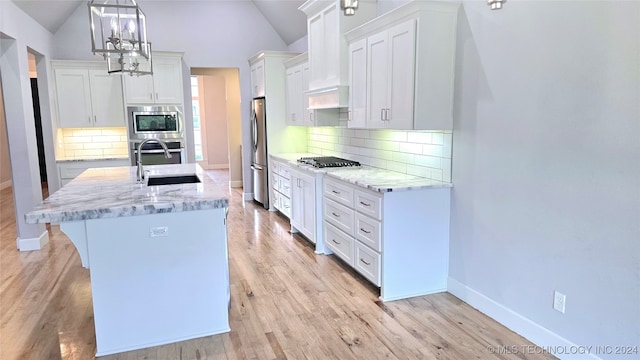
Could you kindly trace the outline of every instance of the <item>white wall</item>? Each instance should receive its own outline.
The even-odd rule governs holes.
[[[29,74],[28,51],[36,52],[40,58],[38,63],[39,87],[42,91],[41,108],[42,122],[51,122],[50,108],[48,99],[50,66],[48,62],[52,41],[52,36],[11,2],[7,1],[0,1],[0,77],[2,81],[4,107],[12,168],[11,170],[18,235],[17,246],[19,250],[29,250],[38,249],[49,239],[44,224],[26,224],[23,216],[42,200],[32,98]],[[50,128],[43,127],[46,145],[50,153],[54,153],[51,147],[52,134]],[[48,157],[47,170],[51,169],[54,161],[53,157]],[[53,180],[51,190],[56,190],[57,181]]]
[[[509,1],[501,11],[490,11],[484,2],[465,2],[459,18],[456,100],[453,148],[453,179],[450,274],[455,293],[497,318],[502,319],[534,341],[562,343],[561,337],[577,345],[609,346],[640,345],[640,1]],[[551,308],[554,289],[566,294],[566,311],[564,315]],[[602,359],[632,359],[639,355],[601,354]],[[508,308],[532,322],[508,315]],[[584,360],[585,356],[558,356]]]
[[[287,51],[292,52],[294,52],[303,53],[308,51],[308,36],[304,36],[299,39],[288,45]]]
[[[148,36],[154,50],[173,51],[184,52],[184,61],[194,68],[238,68],[240,73],[242,121],[242,138],[244,144],[249,144],[250,81],[249,58],[262,50],[286,50],[287,46],[251,1],[183,1],[179,2],[142,0],[138,2],[147,17]],[[88,11],[85,4],[81,4],[55,35],[55,49],[54,58],[59,59],[97,59],[91,52],[88,18]],[[243,159],[250,159],[250,146],[243,146]],[[247,189],[251,188],[251,176],[244,176],[244,185]],[[249,162],[243,162],[243,174],[250,174]]]

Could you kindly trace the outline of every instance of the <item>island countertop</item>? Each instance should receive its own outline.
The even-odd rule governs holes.
[[[146,180],[142,183],[136,183],[136,167],[90,168],[46,199],[31,211],[25,214],[25,222],[30,223],[56,223],[92,219],[120,217],[175,212],[202,210],[228,207],[228,194],[225,189],[209,178],[198,164],[181,164],[179,165],[149,165],[144,167],[147,179],[151,176],[159,176],[196,174],[201,182],[193,184],[147,186]]]

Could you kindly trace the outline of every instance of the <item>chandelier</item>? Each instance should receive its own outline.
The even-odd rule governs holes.
[[[344,12],[344,15],[349,16],[355,15],[355,11],[358,7],[358,0],[340,0],[341,8]]]
[[[113,73],[136,75],[152,74],[151,59],[151,44],[147,41],[146,24],[146,17],[134,0],[90,0],[89,9],[92,50],[94,54],[101,54],[107,62],[108,72]]]
[[[488,5],[490,6],[491,10],[497,10],[502,9],[502,8],[504,4],[507,0],[487,0]]]

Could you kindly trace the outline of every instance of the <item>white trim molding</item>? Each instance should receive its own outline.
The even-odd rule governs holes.
[[[570,349],[585,348],[576,344],[549,330],[529,319],[460,282],[453,278],[448,277],[448,292],[462,300],[474,308],[505,326],[512,331],[524,337],[537,346],[546,350],[558,349],[558,351],[549,351],[550,354],[555,356],[562,360],[602,360],[601,358],[593,354],[578,353],[572,354]]]
[[[33,238],[22,238],[18,237],[16,240],[17,246],[19,251],[27,251],[40,250],[49,240],[49,233],[45,230],[39,237]]]

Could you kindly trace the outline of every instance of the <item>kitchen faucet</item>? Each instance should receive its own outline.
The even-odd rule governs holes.
[[[139,144],[137,152],[137,182],[139,183],[144,180],[144,171],[143,166],[141,160],[142,153],[142,149],[143,145],[149,142],[156,142],[161,145],[164,150],[164,154],[167,159],[172,157],[166,144],[164,141],[157,139],[149,138],[144,140]]]

